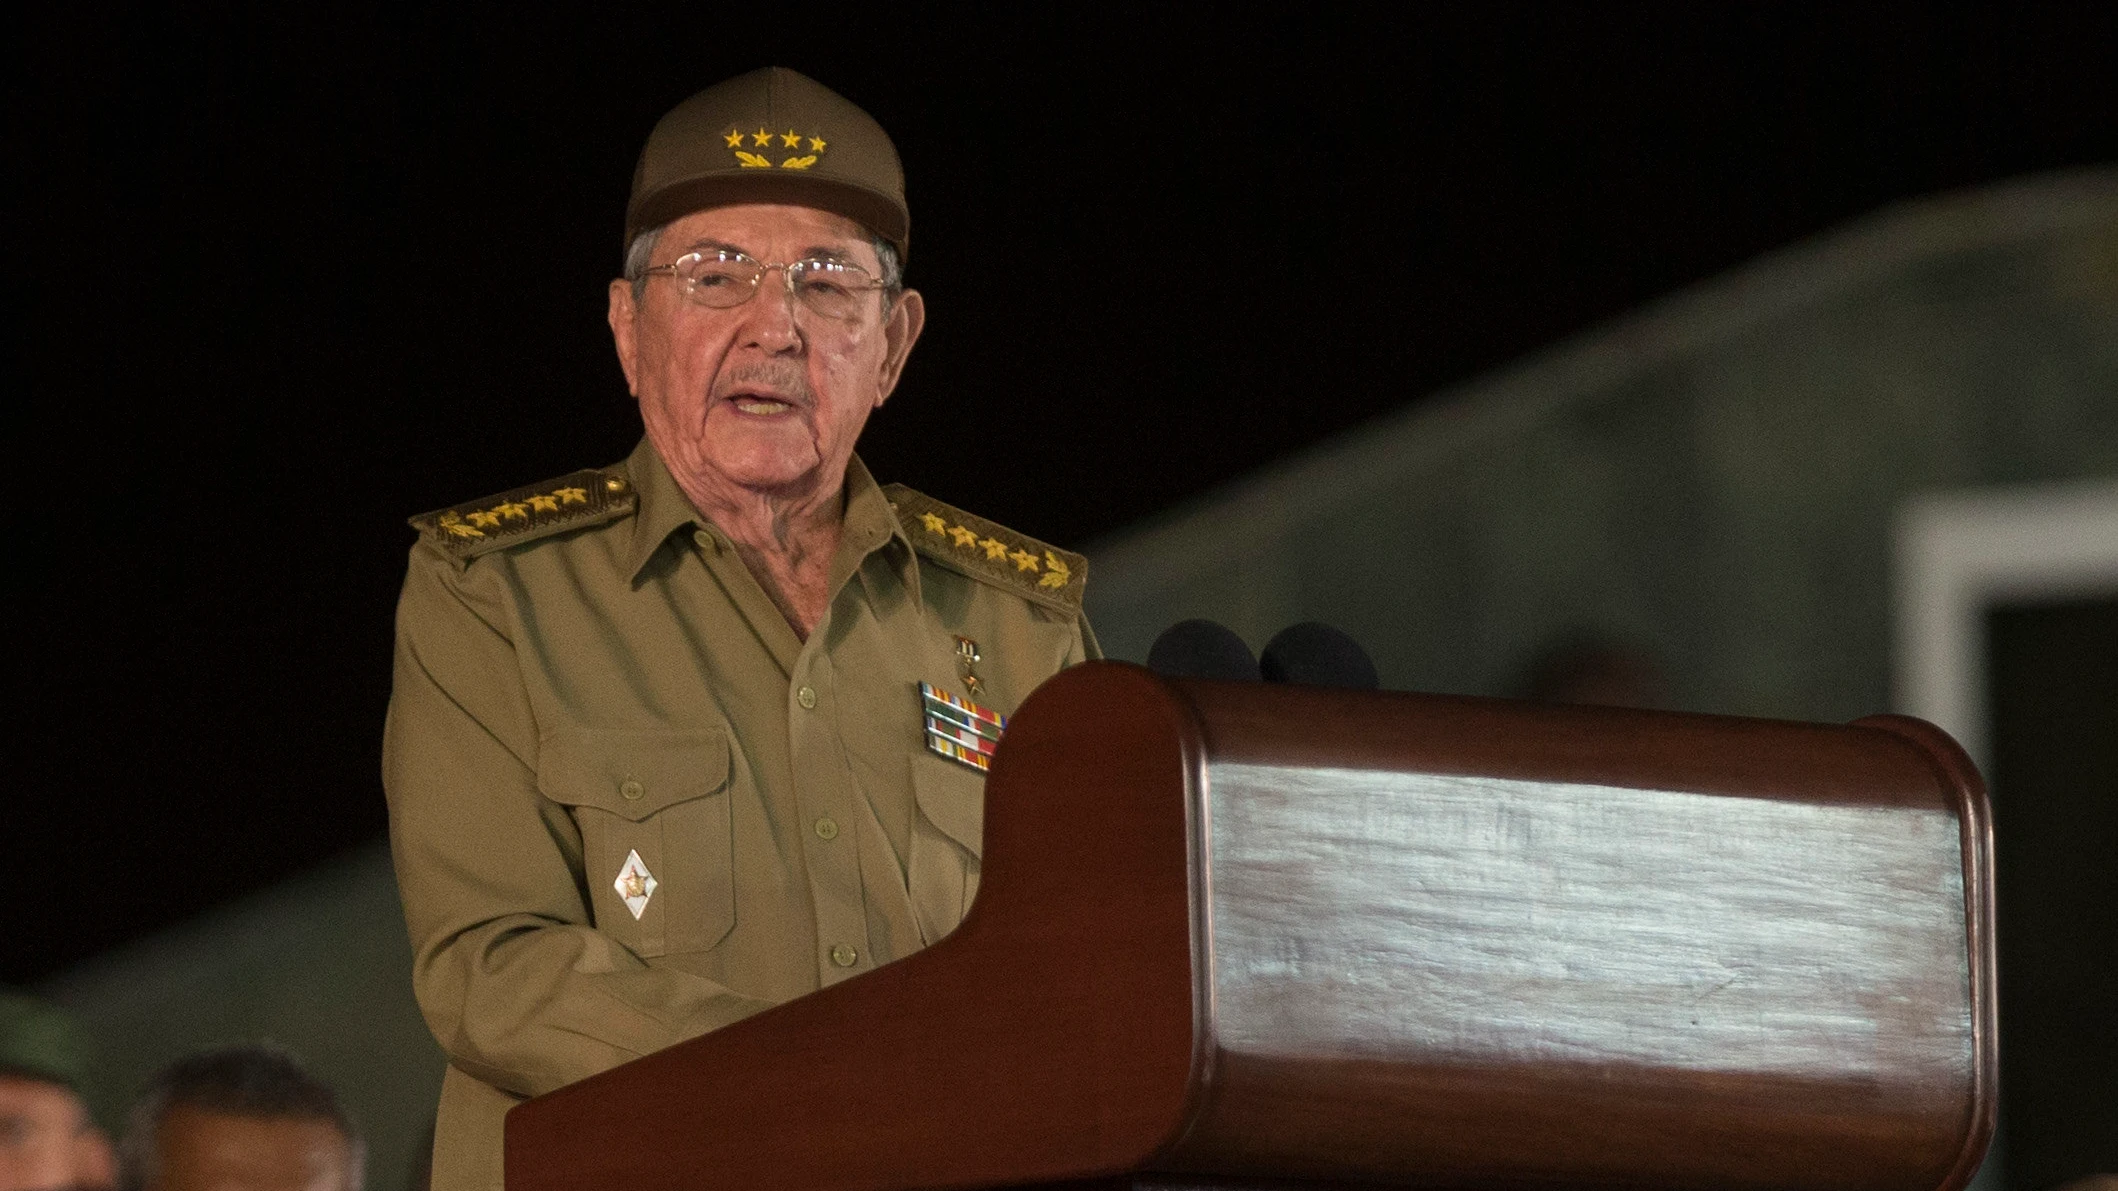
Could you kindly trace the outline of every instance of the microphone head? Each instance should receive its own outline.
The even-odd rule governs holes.
[[[1189,619],[1170,626],[1154,641],[1147,658],[1147,667],[1162,676],[1230,681],[1257,681],[1260,677],[1259,664],[1246,643],[1228,627],[1207,619]]]
[[[1370,690],[1379,688],[1379,676],[1374,664],[1363,648],[1344,632],[1320,622],[1308,621],[1286,627],[1267,644],[1260,657],[1260,669],[1264,680],[1275,682]]]

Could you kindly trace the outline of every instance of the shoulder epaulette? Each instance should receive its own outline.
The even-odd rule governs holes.
[[[408,523],[426,539],[462,563],[482,554],[541,538],[561,531],[610,521],[634,511],[637,497],[621,469],[584,470],[538,484],[522,487],[494,496],[410,518]]]
[[[1071,614],[1080,610],[1087,572],[1087,560],[1079,554],[1063,551],[896,483],[882,488],[907,536],[921,555],[967,575]]]

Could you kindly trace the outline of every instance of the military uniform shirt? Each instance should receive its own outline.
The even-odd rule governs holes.
[[[413,549],[400,612],[383,772],[391,810],[392,848],[415,953],[415,994],[449,1059],[435,1152],[436,1188],[499,1187],[502,1116],[517,1098],[544,1092],[900,958],[948,933],[977,889],[983,813],[983,773],[926,749],[918,684],[925,680],[1006,716],[1043,678],[1096,653],[1078,608],[1078,578],[1049,551],[1037,572],[1074,581],[1069,600],[971,561],[999,556],[975,544],[952,557],[970,531],[929,510],[908,527],[856,457],[848,468],[843,535],[829,570],[829,608],[806,641],[799,639],[723,534],[696,511],[645,440],[622,465],[589,476],[631,495],[630,510],[469,556],[428,539]],[[975,697],[961,679],[960,637],[980,653]],[[556,506],[559,497],[502,500],[494,509]]]

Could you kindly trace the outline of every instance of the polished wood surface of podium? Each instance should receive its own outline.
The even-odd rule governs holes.
[[[1969,1179],[1991,1130],[1993,1065],[1989,832],[1979,778],[1946,736],[1901,716],[1836,726],[1312,688],[1165,681],[1135,667],[1099,662],[1059,675],[1018,711],[989,778],[981,894],[958,932],[918,955],[518,1107],[508,1124],[509,1188],[876,1189],[1043,1185],[1273,1188],[1324,1185],[1743,1187],[1927,1191]]]

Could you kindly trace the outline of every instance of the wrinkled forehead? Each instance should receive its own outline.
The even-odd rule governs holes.
[[[873,270],[879,266],[874,232],[851,218],[818,208],[788,204],[744,204],[706,208],[678,218],[662,229],[655,256],[666,261],[691,251],[713,248],[736,250],[759,260],[786,261],[809,258],[842,260]]]

